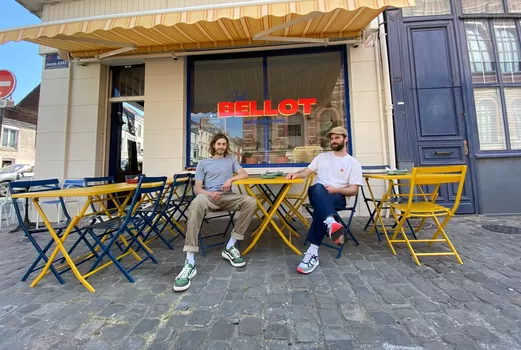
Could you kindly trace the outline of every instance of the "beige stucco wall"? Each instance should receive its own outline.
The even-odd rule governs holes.
[[[35,171],[38,178],[56,177],[60,178],[105,175],[108,156],[106,148],[107,130],[107,67],[99,63],[91,63],[84,67],[72,64],[70,69],[43,71]],[[145,60],[145,83],[144,166],[144,172],[148,175],[169,175],[183,169],[186,163],[186,58],[180,57],[177,61],[167,58]],[[376,58],[374,47],[348,47],[348,66],[353,154],[364,166],[384,166],[385,160],[383,145],[387,143],[385,127],[382,135],[383,110],[379,106],[379,90],[377,81]],[[47,4],[44,9],[43,22],[63,19],[116,13],[234,2],[238,0],[82,0],[55,4]],[[383,183],[375,183],[376,194],[380,196],[384,189]],[[367,215],[365,206],[360,199],[358,214]],[[255,173],[263,172],[267,169],[251,169]],[[301,191],[299,187],[295,185],[294,192]],[[279,169],[288,172],[288,167]]]
[[[25,127],[17,123],[19,125],[10,125],[12,124],[7,122],[2,126],[7,127],[11,127],[17,129],[19,133],[18,136],[18,140],[17,149],[14,149],[6,147],[0,147],[0,160],[8,159],[13,160],[13,164],[34,164],[35,158],[35,149],[36,129],[34,126],[30,127]]]

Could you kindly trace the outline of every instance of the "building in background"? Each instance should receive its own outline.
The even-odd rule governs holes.
[[[0,154],[2,167],[17,164],[21,164],[34,165],[36,149],[36,132],[38,117],[38,111],[40,92],[40,85],[38,85],[23,99],[14,107],[5,109],[2,128]]]

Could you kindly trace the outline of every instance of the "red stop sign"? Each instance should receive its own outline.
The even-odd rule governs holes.
[[[10,96],[14,91],[16,87],[16,79],[15,75],[11,72],[7,70],[0,70],[0,99],[4,99]]]

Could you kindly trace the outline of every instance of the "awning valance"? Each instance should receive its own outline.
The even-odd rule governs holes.
[[[12,41],[27,41],[69,52],[74,57],[88,57],[119,49],[136,53],[143,53],[215,48],[236,46],[261,45],[274,41],[312,41],[318,39],[337,39],[357,37],[366,26],[385,9],[389,7],[406,7],[415,5],[415,0],[302,0],[274,3],[238,6],[229,8],[199,9],[177,9],[89,18],[44,23],[40,25],[17,29],[0,31],[0,45]]]

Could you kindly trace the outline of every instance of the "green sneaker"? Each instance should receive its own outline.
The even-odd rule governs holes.
[[[177,276],[174,283],[173,290],[176,291],[183,291],[187,290],[190,286],[190,282],[192,278],[196,275],[197,271],[194,265],[188,263],[188,261],[185,261],[185,265],[181,271]]]
[[[233,267],[242,267],[246,265],[245,261],[241,256],[239,250],[234,246],[230,247],[230,249],[226,249],[226,245],[222,251],[222,257],[226,259],[230,262]]]

